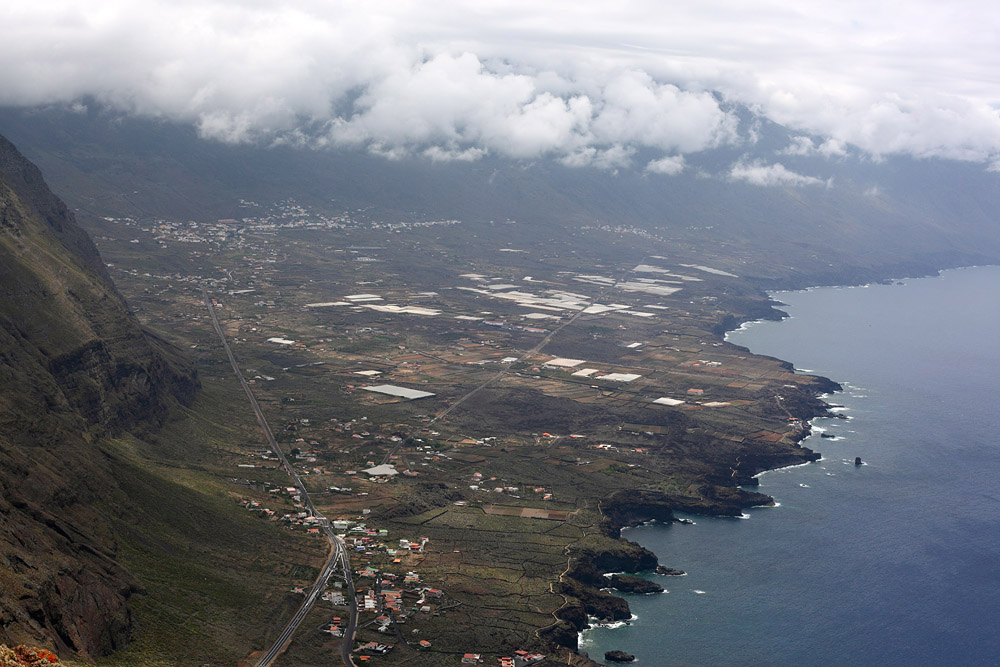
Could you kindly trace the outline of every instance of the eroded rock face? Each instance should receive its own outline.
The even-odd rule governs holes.
[[[48,189],[39,171],[0,136],[0,269],[0,333],[0,358],[9,366],[8,373],[25,381],[19,390],[43,389],[47,395],[45,408],[73,411],[86,419],[89,428],[114,431],[145,421],[163,419],[170,396],[190,397],[198,386],[193,372],[167,360],[164,346],[143,331],[112,284],[95,246],[62,202]]]
[[[73,474],[105,476],[104,471],[89,469],[74,455],[72,470],[53,466],[37,476],[52,492],[38,501],[27,496],[44,496],[39,492],[27,494],[9,486],[10,478],[1,480],[4,501],[0,504],[0,567],[3,572],[4,586],[0,595],[0,639],[9,642],[27,641],[52,645],[61,653],[73,652],[89,656],[99,656],[124,645],[132,632],[132,616],[126,604],[136,587],[131,574],[115,561],[114,544],[104,533],[102,518],[80,501],[89,497],[85,490],[74,492]],[[7,450],[0,454],[7,461],[12,458]],[[38,455],[46,463],[53,463],[47,455]],[[76,441],[77,446],[84,447],[89,443]]]
[[[573,649],[577,649],[579,632],[588,626],[590,617],[605,622],[629,620],[632,615],[627,601],[600,589],[609,586],[609,580],[603,574],[614,572],[635,572],[652,571],[657,567],[656,555],[638,544],[621,539],[606,538],[600,541],[598,545],[573,550],[571,563],[554,588],[568,598],[568,603],[555,614],[560,622],[540,632],[540,636],[553,643]]]
[[[618,540],[601,549],[587,548],[578,549],[575,553],[576,559],[573,571],[578,563],[581,567],[586,565],[602,573],[619,572],[626,572],[633,573],[652,570],[658,565],[656,554],[636,543],[625,540]]]
[[[115,480],[114,462],[101,445],[102,437],[141,425],[156,424],[165,418],[173,401],[190,401],[198,385],[195,373],[174,359],[165,345],[145,334],[111,283],[94,245],[62,202],[49,191],[37,169],[0,136],[0,322],[0,641],[47,643],[63,651],[94,657],[123,646],[130,636],[132,621],[127,602],[135,587],[134,579],[116,560],[116,545],[99,505],[107,502],[124,503]]]

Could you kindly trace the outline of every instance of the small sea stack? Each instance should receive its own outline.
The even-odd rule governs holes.
[[[626,663],[635,661],[635,656],[620,650],[613,650],[611,651],[607,651],[604,656],[606,661],[618,663]]]
[[[860,466],[865,464],[864,463],[861,458],[862,457],[855,457],[854,462],[855,467],[856,466]]]
[[[684,571],[679,569],[666,567],[662,565],[658,565],[655,570],[656,574],[667,576],[681,576],[685,574]]]

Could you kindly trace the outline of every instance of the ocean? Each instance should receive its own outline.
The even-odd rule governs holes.
[[[626,596],[636,618],[629,626],[585,631],[580,648],[599,661],[608,649],[626,649],[643,665],[1000,665],[1000,266],[949,270],[936,277],[900,280],[894,284],[776,293],[790,317],[781,322],[756,322],[730,334],[729,340],[760,354],[775,356],[841,383],[845,390],[827,397],[847,419],[817,419],[805,445],[822,453],[822,461],[761,474],[759,490],[776,498],[779,507],[750,509],[745,520],[691,516],[696,525],[650,525],[624,531],[624,536],[656,552],[662,564],[688,571],[683,577],[648,576],[668,588],[664,595]],[[858,455],[866,465],[852,465]]]

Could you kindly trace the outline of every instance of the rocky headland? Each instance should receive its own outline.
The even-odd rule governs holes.
[[[608,580],[608,587],[621,592],[639,594],[647,594],[662,593],[665,589],[655,582],[639,577],[625,575],[613,574]]]

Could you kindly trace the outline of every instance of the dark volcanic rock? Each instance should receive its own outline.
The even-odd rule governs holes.
[[[635,490],[619,491],[602,501],[601,506],[602,511],[609,521],[609,534],[616,537],[620,534],[620,528],[634,526],[647,521],[656,520],[666,522],[674,520],[673,508],[675,500],[659,491],[641,490]]]
[[[616,597],[607,593],[569,578],[564,578],[560,584],[558,590],[565,595],[573,597],[581,602],[587,615],[603,622],[610,622],[631,619],[631,613],[627,602],[622,598]],[[562,620],[568,620],[561,615]]]
[[[602,586],[607,583],[602,574],[614,572],[634,573],[654,570],[658,563],[656,555],[640,545],[626,540],[618,539],[613,541],[609,541],[604,549],[580,548],[573,551],[573,559],[566,575],[592,586]]]
[[[584,627],[565,620],[560,621],[546,628],[539,630],[538,637],[557,646],[561,646],[575,650],[578,648],[579,636],[579,632]]]
[[[614,650],[610,651],[606,651],[604,656],[606,661],[621,663],[633,662],[635,660],[635,656],[626,652],[619,650]]]
[[[667,567],[660,565],[655,570],[656,574],[668,576],[681,576],[686,574],[683,570],[672,568]]]
[[[744,490],[737,487],[708,484],[697,486],[697,495],[687,496],[670,496],[670,500],[677,510],[695,514],[702,514],[712,516],[738,516],[742,514],[743,510],[751,507],[773,505],[773,498],[764,494]],[[768,467],[781,467],[776,465]]]
[[[631,593],[642,594],[662,593],[664,589],[660,585],[648,580],[637,577],[614,574],[610,577],[609,582],[610,587],[618,591]]]
[[[594,547],[578,548],[573,551],[570,565],[554,589],[568,598],[568,603],[555,614],[560,622],[539,633],[547,639],[563,646],[576,649],[578,633],[587,627],[588,616],[605,622],[626,620],[632,617],[626,600],[612,595],[599,589],[608,586],[608,579],[602,575],[612,572],[631,572],[652,571],[657,565],[657,558],[654,554],[640,545],[625,540],[605,538],[601,548]]]
[[[618,537],[622,527],[633,526],[650,520],[677,521],[673,513],[677,511],[716,516],[739,516],[745,508],[773,504],[773,499],[767,495],[745,490],[736,486],[720,484],[704,484],[699,486],[689,495],[669,494],[657,491],[637,489],[618,491],[602,501],[601,510],[607,518],[606,531],[609,536]],[[818,459],[820,455],[805,448],[799,448],[795,454],[783,453],[779,456],[757,455],[746,455],[740,467],[754,473],[787,465]],[[632,570],[604,568],[604,572],[619,571],[635,572],[653,568],[645,566]],[[732,484],[734,479],[728,479],[727,483]],[[742,483],[742,478],[734,480]]]

